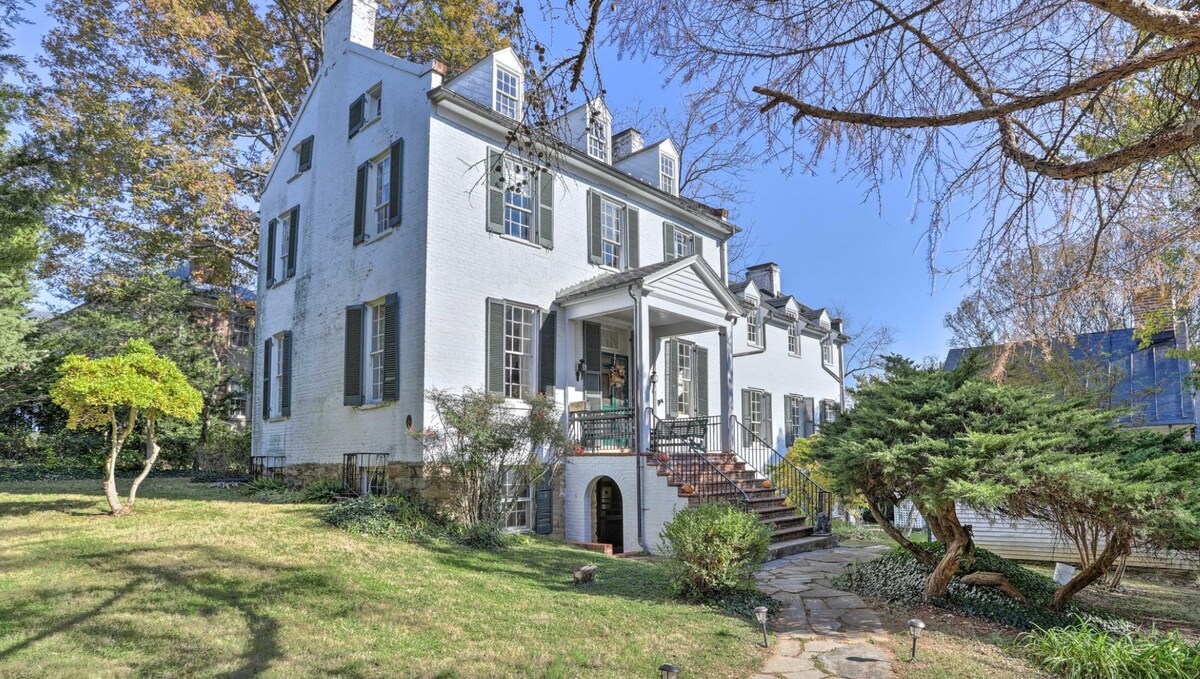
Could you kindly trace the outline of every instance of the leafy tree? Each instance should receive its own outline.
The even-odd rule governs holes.
[[[322,24],[330,0],[272,0],[264,3],[191,0],[164,3],[158,0],[53,0],[45,10],[56,24],[44,40],[41,62],[53,83],[31,113],[36,130],[56,142],[62,156],[88,176],[86,186],[64,197],[64,205],[50,216],[55,239],[48,270],[67,291],[76,293],[91,281],[85,274],[115,258],[134,263],[198,259],[215,269],[244,275],[255,269],[257,229],[254,205],[269,163],[281,148],[305,94],[321,70]],[[384,0],[377,20],[376,45],[393,54],[420,62],[437,57],[455,72],[505,44],[504,29],[510,17],[497,2],[461,0]]]
[[[509,406],[501,395],[477,389],[466,389],[460,393],[434,389],[427,393],[435,415],[435,427],[410,433],[425,447],[427,481],[450,491],[453,516],[468,527],[496,531],[503,529],[508,514],[523,495],[513,491],[531,488],[536,481],[555,471],[572,445],[561,426],[560,419],[551,400],[541,396],[531,397],[522,408]]]
[[[171,360],[160,357],[146,341],[135,339],[126,343],[120,354],[94,359],[78,354],[68,355],[59,369],[61,376],[50,392],[54,402],[69,412],[68,428],[108,429],[109,450],[105,463],[104,492],[113,516],[132,513],[139,486],[149,473],[160,454],[155,432],[156,424],[162,417],[194,421],[202,408],[200,395]],[[142,470],[131,485],[127,503],[122,504],[116,488],[115,474],[118,455],[138,423],[140,417],[144,424],[145,458]]]

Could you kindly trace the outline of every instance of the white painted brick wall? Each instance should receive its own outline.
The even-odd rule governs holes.
[[[565,538],[572,541],[595,542],[594,517],[591,512],[596,480],[606,476],[616,482],[621,493],[624,530],[624,548],[627,552],[640,550],[637,533],[636,457],[630,455],[622,456],[574,456],[566,466],[564,488],[566,513]],[[646,466],[643,471],[644,484],[644,532],[646,547],[653,553],[659,553],[660,533],[677,511],[687,506],[686,498],[679,497],[677,488],[668,485],[665,477],[658,476],[653,466]]]

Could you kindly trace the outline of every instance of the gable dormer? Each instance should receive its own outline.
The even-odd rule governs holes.
[[[524,65],[511,47],[498,51],[473,65],[447,83],[446,87],[475,101],[506,117],[519,121],[523,115],[524,95]]]
[[[613,165],[646,183],[656,187],[673,195],[678,195],[680,162],[679,153],[671,139],[667,138],[653,144],[637,148],[641,138],[641,134],[632,128],[617,135],[613,141],[614,160]]]
[[[591,101],[577,107],[563,116],[561,120],[562,125],[561,134],[573,146],[591,157],[606,163],[610,162],[613,155],[613,141],[611,135],[612,115],[602,99],[598,97]]]

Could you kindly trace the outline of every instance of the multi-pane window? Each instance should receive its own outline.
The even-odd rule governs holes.
[[[513,305],[505,305],[504,342],[504,396],[512,398],[523,398],[531,393],[531,370],[533,361],[534,323],[534,309]]]
[[[758,310],[756,306],[750,313],[747,320],[747,341],[751,344],[756,345],[760,345],[760,324],[758,316]]]
[[[496,70],[496,81],[494,107],[496,111],[508,117],[515,119],[519,118],[519,104],[520,76],[513,72],[499,67]]]
[[[235,347],[242,348],[248,347],[251,343],[252,339],[251,323],[249,315],[236,315],[232,318],[230,330],[230,344]]]
[[[504,503],[510,506],[505,521],[506,530],[527,530],[530,525],[531,497],[529,484],[523,482],[517,470],[506,470],[502,485],[502,495]]]
[[[822,341],[821,347],[822,359],[827,364],[833,364],[833,349],[831,341],[827,339]]]
[[[608,122],[601,113],[590,112],[588,118],[587,138],[589,155],[606,162],[609,160],[609,127]]]
[[[748,401],[748,408],[745,414],[746,420],[745,424],[752,432],[761,433],[763,429],[762,393],[751,389]]]
[[[821,402],[821,418],[822,424],[831,423],[835,421],[838,413],[838,407],[835,401],[825,400]]]
[[[800,337],[798,329],[798,325],[796,321],[792,320],[788,326],[788,350],[791,355],[800,356],[801,352]]]
[[[678,342],[677,347],[678,383],[677,396],[678,400],[676,411],[679,415],[691,415],[694,389],[693,355],[693,346],[684,342]]]
[[[288,262],[291,234],[291,221],[293,213],[289,211],[278,217],[277,224],[278,244],[276,248],[277,265],[276,272],[277,279],[282,278],[287,276],[288,268]]]
[[[678,228],[673,229],[674,239],[674,247],[675,257],[678,258],[689,256],[695,252],[695,236],[688,232]]]
[[[804,437],[804,403],[802,398],[794,396],[790,396],[786,398],[786,406],[788,410],[788,418],[787,418],[789,429],[788,433],[791,440],[799,439]]]
[[[600,220],[601,230],[601,264],[616,268],[621,268],[625,211],[623,206],[606,199],[602,199]]]
[[[383,234],[389,228],[389,210],[391,171],[391,162],[390,153],[372,162],[371,169],[374,174],[374,217],[376,234]]]
[[[271,401],[270,410],[272,417],[280,416],[282,412],[282,398],[285,375],[284,374],[284,350],[286,333],[278,333],[273,338],[272,344],[273,380],[270,396]]]
[[[667,155],[660,155],[660,189],[673,194],[676,193],[677,169],[677,162],[675,158]]]
[[[368,305],[365,321],[367,325],[365,336],[365,349],[368,385],[366,396],[366,402],[381,402],[383,395],[384,367],[384,348],[386,328],[385,304],[381,302]]]
[[[529,241],[533,234],[533,205],[531,179],[533,171],[508,157],[504,158],[504,226],[506,234]]]
[[[229,417],[236,419],[244,419],[247,414],[247,398],[243,395],[231,396],[227,399]]]

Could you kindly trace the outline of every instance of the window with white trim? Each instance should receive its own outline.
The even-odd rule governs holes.
[[[245,394],[231,395],[227,399],[227,405],[229,418],[241,420],[247,417],[248,409],[248,402]]]
[[[615,202],[602,197],[601,202],[601,264],[615,268],[622,268],[623,256],[623,247],[625,224],[625,207]]]
[[[745,425],[753,432],[760,434],[763,428],[763,407],[762,390],[747,390],[750,394],[748,401],[748,410],[745,414]]]
[[[525,240],[532,240],[534,235],[534,216],[532,192],[532,184],[533,170],[507,155],[504,158],[504,224],[505,234]]]
[[[821,346],[822,358],[824,363],[829,364],[833,364],[833,347],[831,339],[823,339]]]
[[[504,314],[504,393],[506,397],[520,399],[532,394],[532,366],[534,358],[534,312],[532,308],[506,304]]]
[[[381,83],[374,86],[365,93],[364,116],[364,121],[370,121],[381,116],[382,108],[382,85]]]
[[[520,76],[516,73],[505,68],[497,66],[495,76],[494,109],[501,114],[514,119],[518,119],[520,110]]]
[[[375,234],[379,235],[387,231],[389,227],[389,209],[391,178],[391,157],[389,152],[371,161],[370,171],[374,176],[370,179],[374,194],[373,206],[375,229]]]
[[[282,397],[284,381],[284,352],[286,332],[280,332],[273,336],[272,343],[271,359],[273,364],[273,377],[270,392],[270,417],[278,417],[282,415]]]
[[[252,342],[252,336],[251,319],[250,315],[238,314],[232,317],[230,329],[230,343],[233,347],[242,348],[248,347]]]
[[[800,337],[798,321],[790,318],[788,328],[788,349],[790,355],[797,356],[801,356],[801,351]]]
[[[821,405],[821,420],[822,424],[831,423],[835,421],[839,411],[838,406],[836,401],[828,400],[822,400]]]
[[[674,246],[675,258],[680,258],[689,256],[695,253],[695,235],[677,227],[673,229],[674,241]]]
[[[791,395],[785,396],[785,406],[787,409],[787,424],[789,429],[787,433],[790,439],[789,444],[798,439],[804,438],[804,402],[802,397]]]
[[[758,308],[756,305],[747,317],[747,340],[749,344],[756,345],[761,345],[761,326],[759,316]]]
[[[384,365],[384,352],[386,328],[386,307],[384,299],[377,302],[367,304],[366,312],[363,316],[366,327],[363,336],[365,345],[363,349],[367,386],[364,401],[370,403],[377,403],[383,400]]]
[[[291,236],[291,221],[293,213],[290,209],[278,217],[276,230],[278,242],[276,249],[276,277],[278,281],[287,278],[289,253]]]
[[[610,138],[608,121],[601,111],[589,111],[587,131],[587,150],[589,155],[605,162],[609,161]]]
[[[662,190],[673,194],[677,194],[677,162],[675,158],[661,153],[660,158],[660,178],[659,185]]]
[[[693,408],[694,378],[694,368],[693,364],[694,350],[693,345],[687,342],[677,342],[677,365],[678,369],[677,398],[676,413],[683,416],[691,416]]]
[[[523,483],[518,470],[506,470],[502,485],[502,495],[504,504],[509,506],[505,521],[506,530],[514,531],[529,530],[532,504],[530,483]]]

